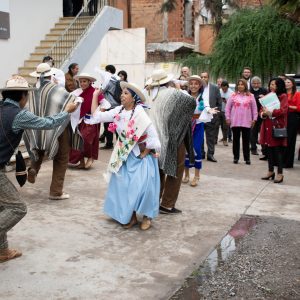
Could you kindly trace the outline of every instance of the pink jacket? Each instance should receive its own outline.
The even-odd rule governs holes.
[[[258,115],[256,102],[253,94],[245,95],[247,94],[241,94],[236,92],[230,96],[230,97],[227,101],[225,112],[226,119],[231,121],[231,127],[243,127],[250,128],[252,121],[257,120]]]

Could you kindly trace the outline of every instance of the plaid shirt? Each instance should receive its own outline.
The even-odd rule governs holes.
[[[60,125],[66,120],[69,114],[66,112],[61,112],[52,116],[42,118],[37,116],[31,112],[26,109],[23,109],[16,115],[12,125],[12,128],[15,133],[18,133],[19,130],[26,129],[52,129],[59,126]],[[19,103],[11,99],[5,99],[5,103],[9,103],[19,107]]]

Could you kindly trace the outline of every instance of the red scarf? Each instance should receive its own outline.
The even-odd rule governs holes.
[[[83,98],[84,100],[84,101],[81,106],[80,117],[81,118],[87,114],[91,114],[91,109],[93,94],[95,88],[90,85],[87,89],[83,90],[83,91],[79,96]],[[99,104],[104,97],[103,94],[100,94],[98,100],[98,102]]]

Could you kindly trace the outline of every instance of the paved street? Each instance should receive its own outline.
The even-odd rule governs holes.
[[[300,161],[296,162],[295,168],[284,171],[284,183],[280,185],[260,180],[267,171],[267,162],[259,161],[257,156],[251,156],[253,165],[249,166],[240,161],[238,165],[233,165],[231,146],[225,147],[219,143],[215,153],[218,163],[204,161],[199,185],[195,188],[186,185],[182,185],[177,207],[183,210],[182,215],[161,215],[153,221],[153,227],[144,233],[137,227],[131,230],[125,230],[118,224],[105,216],[102,211],[106,185],[102,175],[106,167],[110,151],[100,151],[100,157],[91,170],[67,170],[65,191],[71,194],[71,199],[62,201],[49,201],[48,196],[52,162],[45,162],[36,182],[33,186],[28,182],[20,192],[28,204],[28,214],[9,234],[10,245],[23,251],[23,257],[0,265],[0,299],[10,300],[27,299],[156,299],[168,299],[180,286],[186,277],[195,270],[243,213],[279,217],[300,221],[300,205],[299,201],[300,187]],[[14,174],[9,172],[9,177],[14,180]]]

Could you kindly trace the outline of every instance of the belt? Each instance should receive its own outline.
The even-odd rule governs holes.
[[[198,119],[199,119],[200,115],[201,114],[194,114],[192,118],[193,120]]]

